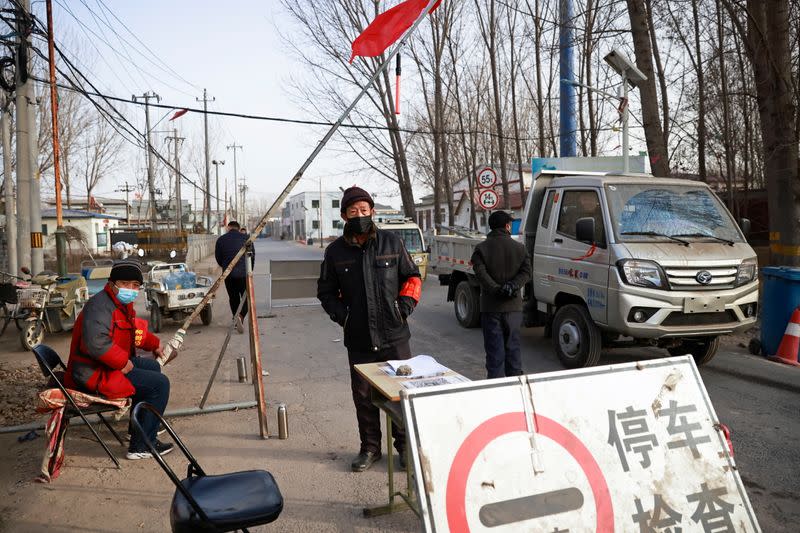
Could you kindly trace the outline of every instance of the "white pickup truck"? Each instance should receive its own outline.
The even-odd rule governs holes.
[[[524,240],[532,263],[533,279],[523,290],[525,326],[545,326],[545,335],[552,337],[557,355],[567,368],[596,365],[603,347],[647,345],[665,348],[673,355],[692,354],[699,365],[711,361],[719,346],[719,336],[746,328],[756,321],[758,298],[757,262],[755,253],[744,237],[751,223],[742,218],[742,231],[718,197],[704,183],[636,174],[543,170],[535,176],[516,239]],[[434,236],[431,240],[430,272],[449,288],[447,299],[454,302],[456,318],[463,327],[479,326],[479,286],[469,262],[474,247],[485,236],[473,233],[459,236]]]

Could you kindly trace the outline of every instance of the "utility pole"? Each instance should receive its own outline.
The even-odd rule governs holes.
[[[17,58],[15,79],[16,143],[17,201],[17,242],[18,266],[33,268],[31,251],[33,236],[31,232],[31,196],[32,176],[30,143],[30,121],[28,117],[32,91],[32,84],[28,83],[30,43],[29,44],[30,29],[29,0],[21,0],[17,3],[20,8],[17,12],[17,36],[18,42],[16,60]]]
[[[167,137],[166,141],[173,141],[174,154],[175,176],[176,181],[175,185],[176,203],[176,212],[177,222],[176,226],[179,233],[183,231],[182,220],[181,178],[179,154],[179,145],[186,139],[183,137],[177,137],[177,129],[173,129],[173,134],[171,137]]]
[[[573,0],[559,0],[560,14],[559,22],[560,78],[568,82],[560,82],[560,146],[559,157],[575,157],[577,150],[577,121],[576,90],[572,82],[576,81],[574,65],[575,35],[575,22]]]
[[[239,191],[237,169],[237,162],[236,151],[237,149],[241,150],[243,148],[241,145],[237,145],[235,141],[232,145],[229,145],[225,148],[229,150],[233,148],[234,159],[234,192],[235,202],[233,208],[233,214],[234,218],[238,220],[239,216]]]
[[[246,196],[247,186],[244,178],[243,177],[242,184],[240,187],[241,191],[241,218],[240,222],[243,226],[247,227],[247,211]]]
[[[10,120],[10,109],[11,101],[5,93],[0,93],[2,97],[2,106],[0,110],[0,135],[2,135],[3,163],[3,172],[5,180],[4,189],[6,224],[6,237],[8,256],[8,269],[10,273],[16,275],[19,269],[17,254],[17,229],[14,196],[14,185],[12,177],[12,166]]]
[[[209,101],[207,94],[207,90],[204,87],[202,101],[199,97],[195,100],[203,102],[204,118],[205,155],[205,204],[207,209],[206,214],[206,231],[211,234],[211,211],[210,178],[209,153],[208,122],[207,103],[216,99],[213,96]]]
[[[49,65],[50,96],[51,106],[52,128],[53,159],[56,202],[56,211],[57,227],[55,236],[56,240],[57,269],[60,276],[65,276],[67,272],[66,255],[66,236],[63,225],[61,194],[60,155],[58,117],[58,103],[55,70],[54,34],[53,25],[52,0],[46,0],[47,26]]]
[[[219,219],[220,215],[220,209],[219,200],[220,196],[219,185],[219,165],[224,165],[226,161],[222,160],[213,160],[212,163],[215,167],[216,194],[216,206],[217,222],[216,220],[217,228],[217,234],[222,234],[221,220]]]
[[[125,192],[126,196],[126,222],[129,227],[131,225],[130,216],[130,212],[129,193],[134,191],[135,189],[134,187],[130,186],[126,179],[124,188],[120,187],[116,189],[116,192]]]
[[[144,100],[145,104],[146,131],[145,132],[145,145],[147,157],[147,169],[149,196],[151,207],[151,227],[153,231],[157,231],[157,216],[155,192],[153,160],[152,153],[152,147],[150,137],[151,132],[149,110],[149,100],[154,99],[160,103],[160,96],[152,91],[149,91],[140,96],[133,95],[132,99],[135,103],[139,100]]]

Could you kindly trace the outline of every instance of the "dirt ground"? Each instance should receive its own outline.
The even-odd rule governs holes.
[[[340,329],[316,308],[289,308],[277,311],[273,318],[260,319],[265,368],[272,374],[264,379],[269,406],[269,431],[277,435],[276,408],[279,401],[288,405],[290,439],[259,439],[256,409],[172,418],[175,429],[207,472],[214,473],[263,468],[273,473],[286,500],[285,510],[277,523],[250,531],[398,531],[418,531],[418,519],[410,512],[366,520],[361,515],[363,506],[383,504],[387,499],[386,458],[363,474],[350,473],[349,464],[359,444],[349,385],[349,374]],[[66,442],[67,463],[60,477],[49,485],[33,482],[38,473],[44,448],[43,432],[34,440],[19,442],[22,433],[0,434],[0,505],[0,531],[46,531],[95,532],[118,531],[169,531],[168,510],[174,487],[154,460],[125,461],[124,450],[104,428],[98,430],[122,463],[118,471],[80,421],[71,425]],[[215,320],[209,328],[198,324],[189,331],[182,355],[164,369],[172,385],[170,410],[197,406],[210,376],[226,331],[227,300],[224,294],[214,302]],[[29,355],[19,351],[15,335],[7,333],[0,340],[3,426],[42,417],[31,417],[30,393],[20,384],[39,374]],[[247,336],[234,334],[209,397],[209,405],[253,400],[253,384],[239,384],[235,358],[248,355]],[[67,359],[69,336],[62,334],[46,341]],[[185,475],[185,461],[177,450],[166,457],[179,476]],[[171,323],[161,335],[165,339],[178,327]],[[17,375],[18,387],[5,379]],[[116,424],[123,435],[127,421]]]

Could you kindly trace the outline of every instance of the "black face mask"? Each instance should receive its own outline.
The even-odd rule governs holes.
[[[346,233],[357,234],[364,234],[369,232],[372,228],[373,224],[371,216],[360,216],[351,218],[347,221],[344,228]]]

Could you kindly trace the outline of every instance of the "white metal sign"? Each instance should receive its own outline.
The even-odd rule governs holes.
[[[455,385],[403,393],[403,405],[416,474],[422,519],[427,532],[584,532],[759,532],[759,527],[715,413],[691,355],[674,358]]]
[[[491,167],[486,167],[481,170],[478,174],[477,179],[477,184],[479,188],[490,188],[494,187],[497,181],[497,176],[495,171]]]
[[[479,191],[479,203],[483,208],[488,210],[493,209],[498,205],[499,201],[499,196],[493,189],[489,189]]]

